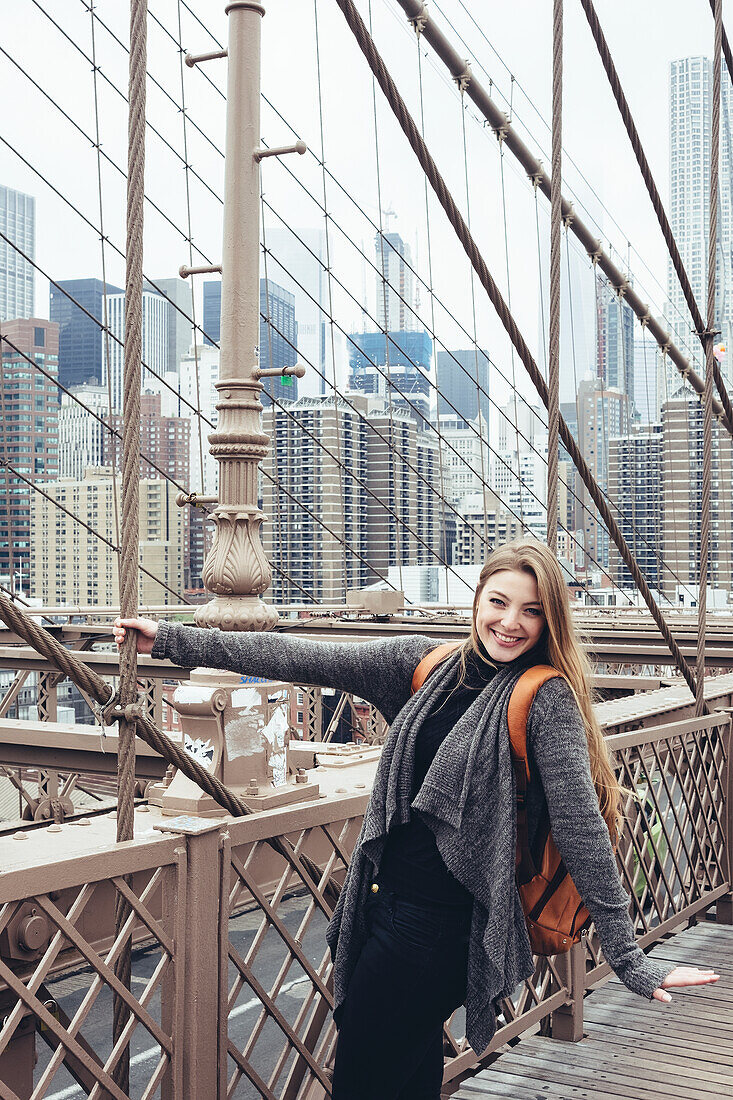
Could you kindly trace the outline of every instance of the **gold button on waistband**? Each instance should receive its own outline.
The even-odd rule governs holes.
[[[371,884],[371,889],[372,893],[378,893],[379,889],[379,885],[376,883]]]

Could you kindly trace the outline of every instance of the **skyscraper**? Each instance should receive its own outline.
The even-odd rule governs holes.
[[[595,479],[603,490],[608,490],[609,440],[614,437],[628,435],[630,426],[630,401],[626,394],[616,388],[604,388],[600,379],[591,377],[583,380],[579,386],[577,402],[578,416],[578,444]],[[576,508],[576,523],[583,528],[585,549],[589,558],[588,564],[599,563],[601,567],[607,568],[609,563],[609,537],[584,486],[578,484],[579,502]]]
[[[710,138],[712,91],[712,67],[709,58],[698,56],[672,61],[670,68],[670,223],[702,316],[706,319],[709,212]],[[721,107],[721,142],[717,255],[717,326],[721,331],[721,338],[727,348],[731,346],[733,323],[733,156],[730,119],[732,89],[729,76],[723,65]],[[697,369],[701,369],[704,359],[699,341],[691,332],[692,320],[670,259],[668,266],[668,320],[676,343],[696,361]],[[679,376],[673,366],[666,390],[670,398],[679,387]],[[722,369],[727,378],[732,379],[729,359]]]
[[[415,282],[412,266],[410,249],[399,233],[376,233],[375,240],[376,265],[378,270],[377,281],[377,323],[380,328],[390,331],[412,331],[420,327],[415,312],[416,307]]]
[[[34,272],[32,264],[19,255],[11,245],[0,239],[0,320],[32,317],[35,313]],[[35,198],[0,184],[0,230],[32,260],[35,256]]]
[[[113,338],[107,338],[101,327],[105,320],[104,303],[104,284],[101,280],[89,278],[59,281],[57,286],[50,286],[50,319],[59,325],[59,380],[67,389],[83,385],[101,384],[106,380],[105,363],[107,340],[111,357]],[[123,293],[120,288],[107,283],[107,295]],[[78,476],[82,477],[83,469]]]
[[[634,395],[634,314],[623,298],[617,295],[605,274],[599,271],[596,275],[596,374],[605,387],[619,390],[627,395],[633,405]]]
[[[78,386],[68,393],[61,393],[61,405],[59,411],[59,477],[81,481],[87,467],[98,467],[103,465],[105,425],[101,421],[110,417],[107,386],[92,383]]]
[[[662,548],[666,568],[662,576],[662,589],[672,598],[680,599],[679,585],[695,586],[699,585],[702,480],[703,410],[696,396],[685,393],[662,404]],[[708,586],[730,590],[733,565],[733,544],[731,540],[733,517],[730,488],[733,481],[733,445],[729,433],[718,424],[713,423],[711,507],[711,532]]]
[[[609,473],[608,478],[609,496],[617,506],[619,526],[650,587],[660,589],[662,577],[661,559],[662,543],[662,437],[660,424],[653,424],[643,431],[609,440]],[[614,544],[610,548],[610,570],[615,583],[624,588],[632,588],[635,582]]]
[[[8,460],[18,473],[31,482],[58,478],[58,426],[59,392],[56,386],[29,363],[29,359],[41,365],[48,374],[56,376],[58,368],[58,326],[46,320],[32,318],[7,321],[2,324],[2,367],[0,386],[3,415],[0,419],[0,455]],[[0,472],[0,573],[20,588],[19,576],[28,577],[31,542],[30,521],[33,489],[4,467]]]
[[[221,280],[209,280],[203,283],[203,315],[204,343],[211,346],[220,344],[221,320]]]
[[[489,377],[490,365],[487,352],[473,348],[468,350],[441,351],[437,352],[436,379],[438,391],[438,417],[459,415],[463,423],[477,419],[480,407],[482,420],[489,427]]]

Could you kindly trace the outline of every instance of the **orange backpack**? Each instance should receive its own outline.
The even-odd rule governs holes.
[[[520,677],[512,692],[508,708],[508,723],[512,761],[516,780],[517,814],[516,879],[533,953],[545,956],[566,952],[578,941],[590,921],[590,917],[553,841],[546,802],[532,849],[529,845],[526,806],[526,793],[530,775],[527,752],[527,719],[537,691],[547,681],[562,674],[548,665],[538,665],[527,669]],[[412,693],[417,692],[434,668],[458,648],[460,644],[448,643],[435,647],[418,664],[412,678]]]

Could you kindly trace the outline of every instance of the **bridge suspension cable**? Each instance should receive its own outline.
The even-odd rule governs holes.
[[[616,291],[622,294],[636,315],[643,323],[683,376],[688,379],[697,393],[702,396],[705,384],[672,340],[670,333],[664,331],[627,279],[602,248],[601,242],[594,238],[567,200],[562,199],[563,219],[604,273]],[[473,76],[467,85],[467,92],[502,141],[515,155],[531,178],[549,199],[551,190],[551,182],[541,165],[517,135],[506,116],[496,106]],[[458,77],[465,65],[427,12],[421,0],[397,0],[412,22],[419,18],[420,32],[433,47],[452,73]],[[716,401],[713,409],[729,433],[733,435],[733,424],[725,417],[722,405]],[[336,0],[340,7],[344,10],[341,0]]]
[[[200,416],[198,421],[200,426],[201,419],[200,421]],[[173,387],[169,386],[167,387],[173,389]],[[195,317],[194,319],[194,325],[195,323]],[[462,364],[459,365],[462,367]],[[502,412],[503,415],[503,410],[501,410]],[[329,172],[329,176],[331,175]],[[516,395],[516,391],[515,389],[515,393]],[[191,406],[189,405],[189,407],[193,407]],[[172,391],[175,392],[175,390]]]
[[[361,17],[352,0],[336,0],[370,67],[374,73],[395,115],[472,263],[504,326],[546,407],[549,402],[547,387],[527,346],[457,207],[440,174]],[[608,530],[631,573],[681,672],[693,694],[697,694],[695,677],[673,636],[629,547],[613,517],[603,495],[564,420],[560,416],[560,431],[561,437],[603,519]]]

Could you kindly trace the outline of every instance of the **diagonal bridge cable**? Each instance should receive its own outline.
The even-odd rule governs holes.
[[[352,0],[336,0],[352,32],[445,212],[480,279],[545,406],[550,403],[546,384],[529,349],[451,195],[371,37]],[[696,679],[671,632],[627,543],[610,510],[604,497],[564,419],[560,416],[559,427],[561,438],[602,518],[667,644],[678,668],[693,694],[697,694]]]

